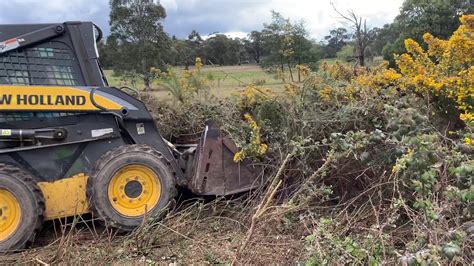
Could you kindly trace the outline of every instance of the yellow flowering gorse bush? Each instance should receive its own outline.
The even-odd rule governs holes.
[[[252,109],[258,104],[265,101],[275,98],[275,94],[269,89],[262,89],[257,86],[252,84],[253,85],[249,85],[244,89],[238,93],[233,94],[237,99],[237,106],[242,110],[247,110]]]
[[[350,81],[354,78],[355,74],[355,73],[354,69],[350,67],[345,64],[342,64],[336,61],[336,63],[331,65],[324,61],[322,65],[321,64],[321,69],[323,73],[325,73],[335,80],[344,81]]]
[[[202,91],[209,90],[209,88],[206,77],[201,72],[203,65],[201,60],[199,57],[195,59],[195,64],[193,70],[185,70],[181,73],[177,73],[171,70],[166,73],[160,72],[156,72],[161,76],[161,80],[160,85],[169,91],[175,98],[181,102],[191,99],[194,95],[198,95]]]
[[[386,69],[387,63],[385,62],[378,67],[373,71],[364,75],[360,75],[355,78],[355,84],[364,88],[370,88],[371,90],[375,90],[379,91],[386,88],[399,85],[399,79],[401,78],[401,74],[392,69]]]
[[[411,39],[405,40],[405,45],[408,53],[400,56],[396,60],[401,72],[400,83],[401,88],[406,89],[411,89],[417,92],[428,93],[438,97],[444,97],[454,102],[457,108],[462,114],[460,118],[465,121],[472,120],[472,114],[474,110],[474,68],[473,64],[474,58],[474,15],[461,16],[461,25],[454,33],[449,40],[442,40],[434,37],[427,32],[423,37],[424,41],[428,44],[428,49],[425,51],[418,43]]]
[[[459,118],[467,123],[473,121],[474,97],[474,15],[465,15],[460,18],[461,25],[448,40],[441,40],[427,33],[422,37],[428,46],[426,51],[415,41],[411,39],[405,40],[405,46],[408,53],[398,56],[396,61],[400,71],[388,68],[388,63],[386,62],[372,69],[351,66],[337,62],[331,65],[324,62],[321,66],[322,73],[336,81],[344,81],[349,83],[348,87],[353,87],[347,92],[352,93],[358,90],[364,90],[364,94],[371,92],[366,90],[378,91],[390,88],[396,88],[400,90],[408,90],[424,94],[428,93],[439,98],[445,98],[452,101],[461,114]],[[323,86],[320,92],[321,98],[325,101],[329,100],[329,89]]]
[[[260,128],[250,114],[244,114],[244,118],[246,122],[249,126],[251,130],[250,137],[250,142],[242,148],[239,152],[235,153],[233,160],[236,162],[239,162],[246,158],[254,156],[258,157],[262,156],[266,154],[268,148],[267,144],[261,142]]]

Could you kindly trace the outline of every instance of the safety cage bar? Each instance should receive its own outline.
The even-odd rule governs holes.
[[[107,86],[107,82],[99,65],[96,43],[102,36],[100,29],[91,22],[66,22],[62,24],[38,24],[0,25],[0,84],[21,85],[83,86]]]

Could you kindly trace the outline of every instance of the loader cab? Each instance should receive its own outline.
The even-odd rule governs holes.
[[[0,40],[7,40],[0,43],[0,84],[19,85],[65,86],[91,86],[104,87],[108,84],[99,63],[96,43],[102,39],[102,32],[96,25],[90,22],[68,22],[60,24],[38,24],[0,25]]]
[[[90,22],[66,22],[59,24],[36,24],[0,25],[0,85],[10,85],[29,86],[29,90],[39,91],[46,86],[69,86],[74,87],[91,86],[104,87],[108,85],[99,63],[96,43],[102,39],[102,32],[96,25]],[[34,128],[42,125],[48,119],[54,119],[58,117],[69,117],[81,115],[81,112],[70,112],[66,113],[26,111],[20,108],[9,112],[0,112],[0,127],[15,127],[22,123],[29,122]],[[35,145],[34,141],[21,144],[17,142],[4,142],[0,142],[0,148]],[[8,99],[5,95],[3,89],[0,89],[0,105],[5,103]]]

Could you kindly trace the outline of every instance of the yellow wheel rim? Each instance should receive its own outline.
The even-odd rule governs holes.
[[[125,216],[134,217],[142,216],[154,208],[158,204],[161,194],[161,183],[156,173],[148,167],[141,165],[128,165],[116,172],[110,181],[108,188],[108,196],[113,208],[120,214]]]
[[[21,216],[21,210],[20,205],[16,197],[11,193],[5,189],[0,188],[0,242],[5,241],[15,233],[20,224]]]

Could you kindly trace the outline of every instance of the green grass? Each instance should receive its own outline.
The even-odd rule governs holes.
[[[247,84],[253,84],[257,83],[261,84],[265,87],[277,90],[281,89],[285,83],[280,79],[275,77],[275,75],[267,73],[259,65],[242,65],[240,66],[204,66],[202,71],[206,76],[211,87],[211,93],[219,97],[227,97],[237,90],[244,88]],[[105,70],[104,72],[111,86],[118,87],[127,86],[142,90],[144,85],[142,80],[137,80],[134,82],[128,81],[119,76],[116,76],[112,70]],[[159,81],[154,81],[152,84],[153,93],[157,94],[161,97],[167,97],[167,92],[162,90],[164,89],[159,86]],[[373,61],[368,61],[367,66],[375,66],[379,64],[384,60],[380,57],[375,57]],[[330,58],[326,59],[322,59],[320,63],[325,62],[331,65],[336,63],[339,60],[335,58]],[[184,71],[183,67],[173,67],[172,70],[179,74]],[[287,82],[289,79],[289,72],[286,70]],[[293,72],[295,79],[297,75],[296,70]]]
[[[137,80],[136,83],[133,83],[124,79],[123,77],[115,75],[113,70],[104,70],[104,73],[107,79],[110,86],[116,87],[120,87],[124,86],[133,87],[139,89],[143,89],[144,85],[143,81],[141,80]]]
[[[373,60],[366,60],[366,65],[370,67],[377,66],[383,62],[384,61],[382,56],[373,57]],[[348,63],[340,60],[341,59],[333,58],[326,58],[328,59],[323,59],[320,61],[321,63],[325,62],[329,65],[332,65],[336,63],[337,62],[344,63]],[[355,61],[351,62],[347,64],[355,65]]]
[[[248,85],[257,83],[273,90],[278,93],[283,90],[284,82],[275,76],[264,71],[260,66],[254,65],[243,65],[239,66],[204,66],[202,71],[206,77],[211,88],[211,94],[219,98],[229,97],[234,93],[244,88]],[[112,70],[104,70],[105,74],[111,86],[118,87],[127,86],[142,90],[144,85],[142,80],[137,80],[133,83],[115,75]],[[162,100],[172,100],[172,96],[164,89],[159,85],[159,81],[152,82],[152,91],[150,93]],[[383,62],[381,57],[375,57],[373,61],[368,61],[367,64],[370,68]],[[331,65],[339,61],[335,58],[324,59],[320,62],[325,62]],[[184,71],[183,67],[173,67],[172,70],[179,75]],[[286,70],[286,80],[289,81],[289,72]],[[297,78],[296,69],[293,73],[295,78]]]
[[[239,66],[205,66],[202,71],[207,78],[211,89],[211,94],[219,98],[223,98],[231,96],[235,92],[250,84],[258,83],[263,84],[264,87],[273,89],[277,91],[281,90],[284,84],[281,79],[276,79],[275,76],[264,71],[261,67],[254,65],[243,65]],[[106,70],[104,71],[110,86],[118,87],[127,86],[136,88],[140,90],[144,87],[143,81],[137,81],[133,84],[129,81],[124,80],[123,78],[115,75],[112,70]],[[159,99],[170,100],[171,98],[168,92],[159,86],[159,81],[152,82],[152,91],[151,93]],[[183,67],[174,67],[173,70],[178,74],[183,71]]]
[[[328,59],[323,59],[319,62],[321,62],[321,64],[325,62],[326,63],[329,65],[333,65],[334,64],[338,61],[339,61],[338,59],[334,58],[326,58]]]
[[[103,71],[105,75],[110,86],[116,87],[120,87],[120,86],[124,85],[122,81],[121,83],[120,77],[114,75],[114,71],[112,70],[105,70]]]

